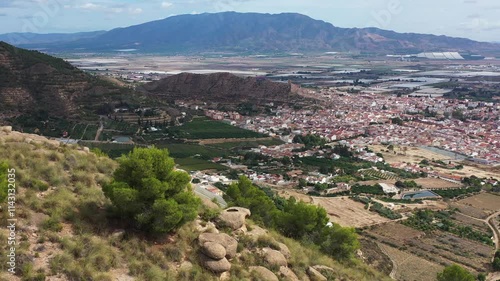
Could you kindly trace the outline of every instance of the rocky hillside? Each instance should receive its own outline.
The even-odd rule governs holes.
[[[2,117],[26,115],[34,119],[47,120],[49,116],[61,118],[85,119],[87,115],[95,114],[97,110],[103,103],[117,101],[124,97],[129,90],[121,89],[115,85],[102,81],[83,72],[61,59],[49,56],[36,51],[30,51],[14,47],[4,42],[0,42],[0,110]]]
[[[416,53],[424,51],[437,51],[496,52],[500,50],[499,44],[477,42],[469,39],[411,33],[398,33],[391,31],[374,28],[340,28],[324,21],[316,20],[304,15],[292,13],[274,14],[223,12],[222,13],[173,16],[165,19],[128,27],[115,29],[98,36],[69,43],[48,44],[43,47],[56,51],[70,51],[78,49],[84,49],[90,51],[108,51],[113,52],[119,49],[136,49],[141,52],[182,53],[238,52],[238,53],[291,52],[357,51],[375,53]],[[34,48],[41,47],[36,45],[30,45]]]
[[[327,257],[314,248],[309,247],[258,226],[252,220],[252,214],[246,209],[233,207],[223,211],[211,201],[204,202],[197,219],[185,225],[176,232],[153,240],[132,229],[125,230],[122,223],[107,213],[109,202],[104,195],[101,186],[110,179],[117,166],[116,162],[101,154],[97,155],[82,147],[63,145],[39,136],[13,132],[10,127],[0,127],[0,159],[7,162],[8,167],[16,169],[16,235],[18,243],[16,247],[16,276],[8,275],[7,253],[11,250],[6,242],[0,249],[0,280],[122,280],[285,280],[389,280],[388,278],[357,261],[342,264]],[[0,240],[6,241],[10,231],[3,227],[0,231]],[[7,219],[9,213],[4,210],[0,214],[3,220]]]
[[[291,93],[291,85],[286,83],[281,83],[273,82],[263,78],[257,78],[249,77],[245,78],[239,77],[229,73],[218,73],[205,75],[201,74],[182,73],[182,74],[171,76],[155,82],[149,83],[143,86],[144,90],[164,100],[173,101],[177,100],[211,102],[225,104],[237,104],[247,102],[257,105],[269,102],[274,102],[283,103],[290,102],[299,96]]]

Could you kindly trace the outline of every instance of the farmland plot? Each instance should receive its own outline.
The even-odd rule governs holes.
[[[325,208],[331,221],[339,224],[343,226],[356,227],[358,228],[373,225],[391,221],[390,220],[370,211],[365,209],[365,205],[361,203],[353,201],[347,197],[327,198],[329,197],[312,197],[313,203],[322,207]]]

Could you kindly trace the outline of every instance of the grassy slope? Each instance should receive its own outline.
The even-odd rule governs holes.
[[[12,167],[17,168],[18,198],[18,237],[21,243],[17,250],[19,274],[27,280],[36,276],[67,277],[57,280],[89,280],[112,280],[129,275],[141,280],[216,280],[214,276],[197,265],[195,240],[198,235],[194,222],[185,226],[167,242],[158,241],[154,243],[143,239],[140,234],[130,232],[123,237],[113,234],[120,227],[120,223],[106,218],[106,207],[109,203],[100,189],[100,184],[108,180],[117,165],[113,160],[82,151],[70,146],[59,147],[42,144],[29,144],[20,139],[0,138],[0,159],[6,159]],[[288,245],[293,255],[290,261],[291,268],[303,275],[304,269],[311,265],[320,264],[330,266],[336,270],[336,277],[345,280],[386,280],[387,278],[364,265],[357,262],[347,265],[339,263],[321,254],[315,248],[307,248],[294,241],[283,237],[275,233],[270,233],[271,237]],[[262,263],[256,256],[246,256],[248,259],[233,260],[232,280],[250,280],[247,266]],[[21,280],[6,275],[6,247],[0,247],[0,276],[5,280]],[[194,265],[191,269],[179,270],[179,265],[185,261],[191,261]],[[0,233],[0,240],[6,241],[6,231],[3,227]],[[1,212],[2,219],[6,219],[6,212]],[[241,246],[249,246],[240,241]]]

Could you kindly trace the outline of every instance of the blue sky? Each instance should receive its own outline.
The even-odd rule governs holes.
[[[288,12],[296,12],[329,22],[340,27],[364,27],[371,26],[403,32],[415,32],[464,37],[482,41],[500,41],[500,4],[498,0],[285,0],[152,0],[148,1],[124,0],[0,0],[0,33],[15,32],[32,32],[41,33],[104,30],[127,26],[164,18],[174,15],[183,14],[230,11],[275,13]]]

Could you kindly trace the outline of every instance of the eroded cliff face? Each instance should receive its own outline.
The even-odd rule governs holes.
[[[257,105],[269,102],[279,102],[283,103],[290,102],[298,96],[291,93],[291,85],[287,83],[282,83],[274,82],[261,78],[248,77],[244,78],[228,73],[217,73],[206,75],[186,73],[181,73],[143,86],[143,90],[161,98],[171,101],[178,100],[211,102],[225,104],[237,104],[245,102],[250,102]]]

